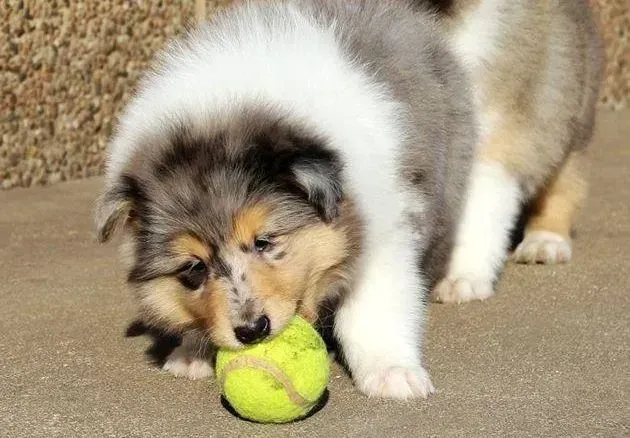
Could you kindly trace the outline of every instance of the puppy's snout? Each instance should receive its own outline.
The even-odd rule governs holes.
[[[245,325],[234,328],[234,332],[237,339],[244,344],[252,344],[260,341],[269,335],[271,328],[269,318],[265,315],[263,315],[256,320]]]

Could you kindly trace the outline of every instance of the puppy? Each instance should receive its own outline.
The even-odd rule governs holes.
[[[592,136],[601,72],[602,49],[598,33],[587,0],[527,0],[419,0],[414,3],[423,7],[434,6],[438,23],[473,82],[475,108],[478,115],[480,137],[468,196],[447,275],[433,292],[434,299],[444,302],[461,302],[490,297],[508,252],[509,237],[523,206],[530,212],[523,239],[513,254],[513,260],[520,263],[561,263],[569,261],[572,255],[571,232],[575,215],[586,194],[584,171],[585,150]]]
[[[335,299],[339,302],[333,329],[357,387],[367,395],[397,398],[425,397],[434,389],[421,357],[425,295],[444,274],[477,140],[471,89],[429,13],[405,1],[292,0],[241,4],[217,15],[211,22],[170,45],[161,55],[122,116],[110,149],[105,188],[95,216],[99,240],[106,241],[121,227],[129,280],[145,321],[185,337],[164,366],[176,374],[197,378],[211,374],[207,361],[213,347],[239,348],[278,333],[296,313],[315,323],[325,301]]]

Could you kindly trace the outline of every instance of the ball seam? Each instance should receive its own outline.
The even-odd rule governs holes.
[[[300,407],[306,409],[314,403],[302,396],[296,389],[286,374],[278,367],[266,361],[252,357],[242,356],[232,360],[224,366],[221,372],[220,381],[221,387],[225,388],[226,379],[228,374],[233,371],[244,368],[256,368],[268,373],[273,377],[283,386],[285,391],[291,402]]]

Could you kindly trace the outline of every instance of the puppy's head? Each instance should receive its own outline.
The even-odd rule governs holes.
[[[216,345],[236,348],[260,340],[281,330],[298,311],[312,318],[318,304],[344,275],[356,229],[341,189],[341,162],[322,140],[277,122],[258,124],[249,122],[247,127],[232,126],[212,135],[194,135],[178,127],[160,147],[142,146],[137,148],[118,177],[110,181],[106,191],[99,201],[96,218],[99,239],[106,242],[118,226],[123,228],[129,270],[128,281],[137,293],[142,311],[154,323],[176,331],[191,329],[203,330]]]

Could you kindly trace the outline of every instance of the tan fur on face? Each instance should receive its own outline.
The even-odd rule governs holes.
[[[277,260],[260,255],[253,254],[249,273],[252,291],[264,310],[273,322],[272,327],[283,327],[297,311],[311,321],[316,320],[319,305],[329,291],[331,283],[337,279],[343,277],[341,265],[348,259],[351,239],[347,228],[318,222],[305,228],[278,238],[276,244],[283,255]],[[271,207],[259,204],[245,210],[236,216],[234,223],[233,245],[251,247],[256,238],[264,234],[264,227]],[[347,202],[339,222],[352,215],[352,209]]]
[[[251,245],[261,231],[268,217],[268,207],[258,204],[241,211],[234,219],[234,230],[233,241],[237,246],[244,245],[251,246]]]
[[[330,284],[333,280],[332,272],[348,257],[348,238],[342,230],[321,223],[301,230],[288,237],[283,249],[286,254],[285,258],[276,264],[257,263],[255,268],[254,283],[256,293],[265,304],[266,309],[275,313],[274,317],[283,322],[288,321],[296,310],[306,318],[312,321],[316,319],[318,306],[328,292]]]
[[[171,244],[171,251],[176,255],[187,258],[194,257],[205,261],[209,261],[211,256],[210,248],[193,235],[187,233],[177,237]]]
[[[186,300],[186,305],[196,316],[202,327],[206,330],[215,344],[225,346],[236,346],[239,344],[234,340],[233,328],[230,322],[228,315],[227,293],[228,289],[225,283],[218,279],[211,279],[205,286],[201,294],[187,294]]]
[[[257,253],[252,247],[255,238],[265,232],[272,205],[258,205],[250,207],[236,215],[234,220],[233,235],[228,238],[228,245],[219,250],[217,257],[223,257],[227,254],[236,254],[247,274],[247,285],[250,289],[251,298],[256,301],[256,309],[267,315],[272,323],[272,334],[278,333],[297,312],[312,322],[316,321],[320,304],[332,293],[337,291],[336,285],[349,279],[354,259],[358,256],[359,227],[352,204],[346,201],[340,208],[341,214],[332,224],[315,221],[311,224],[274,239],[275,248],[268,253]],[[231,289],[239,286],[233,276],[219,277],[211,275],[205,285],[197,291],[192,291],[183,286],[175,276],[160,278],[138,286],[142,307],[148,309],[150,318],[175,329],[185,329],[196,328],[207,334],[215,345],[236,348],[240,346],[234,335],[234,321],[229,304]],[[188,233],[177,236],[171,243],[170,249],[178,259],[190,259],[194,257],[206,261],[213,255],[209,247],[194,236]]]
[[[215,345],[236,347],[240,345],[234,338],[233,329],[228,316],[227,293],[226,285],[222,281],[214,279],[209,280],[200,292],[191,291],[186,288],[174,277],[164,277],[142,284],[137,291],[140,297],[140,303],[144,316],[147,321],[175,331],[181,331],[193,328],[200,330],[200,333],[208,335]]]
[[[177,330],[202,323],[204,312],[200,312],[198,308],[200,293],[192,292],[184,287],[175,276],[164,276],[139,285],[137,289],[142,309],[146,312],[148,319]],[[211,256],[210,248],[192,234],[186,233],[178,236],[171,241],[170,248],[175,258],[183,262],[197,258],[207,263]],[[129,234],[125,242],[125,256],[129,261],[133,259],[135,248],[133,236]]]
[[[174,277],[163,277],[144,283],[140,286],[138,292],[140,296],[140,301],[141,307],[147,314],[148,319],[174,329],[179,330],[196,323],[197,318],[190,310],[186,302],[186,295],[182,285]]]

